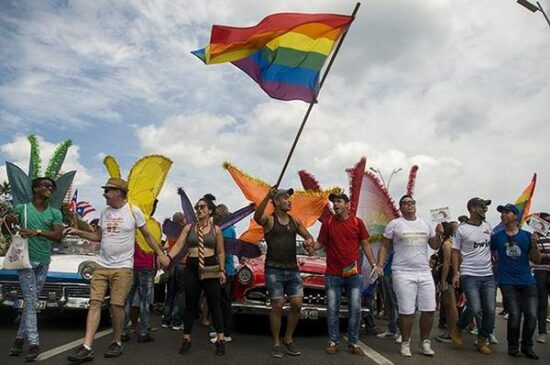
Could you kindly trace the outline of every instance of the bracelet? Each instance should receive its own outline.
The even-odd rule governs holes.
[[[173,259],[169,254],[165,255],[169,258],[170,262],[171,264],[173,260]]]
[[[219,271],[220,273],[224,273],[225,275],[225,269],[220,268]]]

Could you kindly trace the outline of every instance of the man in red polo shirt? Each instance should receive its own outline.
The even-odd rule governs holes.
[[[329,335],[329,343],[326,349],[327,354],[335,354],[340,339],[339,320],[339,313],[342,289],[345,288],[347,297],[349,314],[348,323],[348,352],[359,355],[365,355],[358,345],[361,316],[361,289],[362,283],[360,249],[362,248],[365,255],[372,267],[376,265],[372,249],[368,240],[369,234],[362,219],[349,215],[350,203],[348,196],[344,193],[336,194],[329,194],[329,199],[333,204],[334,215],[323,222],[318,239],[310,248],[316,250],[325,247],[326,251],[326,261],[325,284],[327,292],[328,306],[327,318]]]

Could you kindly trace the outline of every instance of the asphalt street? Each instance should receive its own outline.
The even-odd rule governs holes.
[[[130,365],[151,364],[180,364],[184,362],[199,365],[219,363],[232,364],[302,364],[386,364],[436,364],[457,365],[489,363],[502,365],[513,364],[530,364],[537,363],[546,364],[550,358],[550,344],[535,344],[535,350],[542,358],[538,361],[530,360],[526,358],[510,358],[506,353],[506,319],[497,315],[497,334],[500,344],[493,346],[494,353],[488,356],[478,353],[473,345],[475,336],[465,334],[465,343],[462,349],[455,349],[451,345],[439,343],[433,339],[433,347],[436,354],[432,359],[421,355],[416,345],[418,341],[418,327],[416,321],[412,341],[413,358],[404,358],[399,355],[399,345],[388,339],[381,339],[361,333],[361,345],[367,352],[368,356],[360,357],[346,352],[345,340],[341,341],[339,353],[328,356],[324,351],[327,339],[324,320],[313,322],[302,321],[299,325],[295,341],[302,352],[302,356],[292,357],[287,355],[282,359],[275,359],[270,356],[271,342],[267,317],[239,317],[236,329],[233,334],[233,341],[227,344],[227,353],[225,357],[214,356],[214,346],[208,343],[208,329],[196,323],[193,333],[193,351],[185,356],[178,353],[182,332],[160,328],[160,316],[153,315],[153,326],[160,329],[153,333],[156,341],[149,343],[137,343],[137,335],[124,345],[124,355],[115,359],[105,359],[103,353],[111,341],[110,326],[101,325],[98,332],[103,336],[95,340],[94,346],[95,358],[92,364],[126,364]],[[68,314],[60,315],[51,315],[41,314],[39,324],[41,339],[41,353],[39,364],[70,364],[66,359],[70,347],[80,344],[84,335],[85,315]],[[23,357],[8,357],[8,351],[16,332],[17,323],[0,324],[0,363],[6,365],[23,363]],[[385,328],[383,321],[377,321],[381,330]],[[438,330],[434,327],[433,336],[438,335]]]

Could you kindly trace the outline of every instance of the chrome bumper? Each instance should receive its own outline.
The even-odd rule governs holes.
[[[239,314],[268,315],[271,310],[271,306],[259,303],[251,303],[233,302],[232,306],[234,313]],[[326,306],[320,306],[304,304],[301,309],[300,319],[316,320],[320,318],[326,318],[328,311]],[[347,307],[342,307],[339,311],[339,318],[346,318],[350,315]],[[290,305],[286,302],[283,306],[283,315],[287,315],[290,309]],[[366,307],[361,309],[362,314],[368,313],[369,311]]]

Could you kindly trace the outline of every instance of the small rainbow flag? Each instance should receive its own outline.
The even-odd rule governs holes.
[[[270,97],[281,100],[302,100],[309,103],[315,100],[319,90],[319,76],[326,59],[333,49],[340,36],[346,31],[353,20],[352,16],[333,14],[278,13],[268,16],[255,26],[244,28],[216,25],[212,27],[210,42],[206,47],[192,52],[206,64],[231,62],[251,77]]]
[[[519,227],[521,228],[525,222],[525,220],[529,214],[532,199],[535,190],[537,178],[537,174],[535,172],[530,183],[522,192],[519,196],[514,203],[518,209],[519,213],[517,222]],[[504,229],[504,226],[501,221],[493,230],[493,233],[496,233]]]

